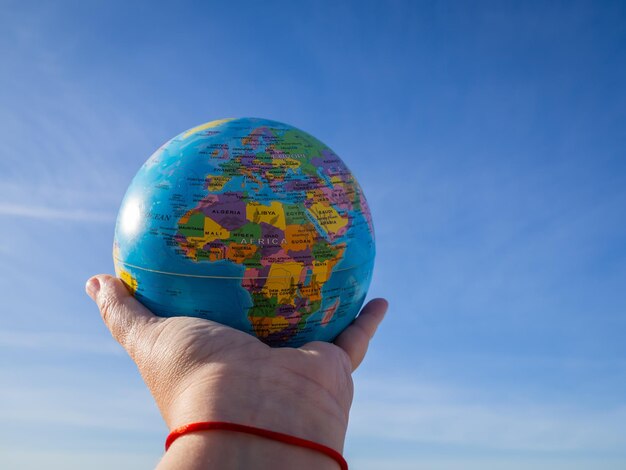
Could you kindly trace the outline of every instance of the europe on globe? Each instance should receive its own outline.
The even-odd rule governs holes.
[[[212,320],[252,334],[271,346],[298,346],[313,340],[331,341],[350,324],[362,306],[371,280],[375,254],[374,233],[370,212],[362,189],[343,161],[327,146],[312,136],[287,124],[259,118],[238,118],[213,121],[183,132],[160,147],[142,166],[132,181],[123,200],[116,223],[113,253],[116,273],[140,302],[159,316],[192,316]]]

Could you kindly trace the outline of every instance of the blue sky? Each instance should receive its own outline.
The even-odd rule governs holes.
[[[91,274],[112,271],[111,249],[116,212],[133,174],[156,148],[177,133],[211,119],[255,115],[286,122],[308,131],[332,147],[354,171],[370,202],[377,231],[377,267],[370,294],[389,297],[391,309],[355,379],[357,389],[345,453],[354,469],[620,469],[626,467],[626,105],[626,6],[621,2],[78,2],[3,2],[0,18],[0,417],[0,467],[9,468],[117,469],[151,468],[161,454],[166,429],[132,363],[110,337],[82,286]]]

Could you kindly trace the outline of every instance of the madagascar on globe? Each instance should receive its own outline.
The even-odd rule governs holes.
[[[363,303],[371,280],[375,254],[374,231],[366,199],[356,179],[341,159],[328,147],[310,135],[287,124],[258,118],[239,118],[213,121],[188,130],[168,141],[149,158],[135,176],[123,200],[117,220],[113,253],[116,273],[141,303],[159,316],[191,316],[209,319],[252,334],[271,346],[298,346],[313,340],[332,341],[354,319]]]

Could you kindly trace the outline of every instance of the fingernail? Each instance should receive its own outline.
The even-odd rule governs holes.
[[[96,298],[100,289],[100,284],[99,280],[95,277],[93,277],[88,280],[86,284],[85,289],[87,293],[92,299],[92,300],[96,301]]]

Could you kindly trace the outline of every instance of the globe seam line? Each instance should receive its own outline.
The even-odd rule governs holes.
[[[134,268],[153,273],[185,277],[203,278],[222,279],[268,279],[268,277],[245,277],[225,276],[205,275],[201,275],[182,273],[176,273],[152,269],[136,265],[123,261],[118,258],[114,258],[115,261],[129,267]],[[350,267],[332,270],[334,273],[358,268],[373,261],[374,257],[372,259],[362,263]],[[293,276],[273,276],[272,279],[279,278],[283,278],[287,279]]]

